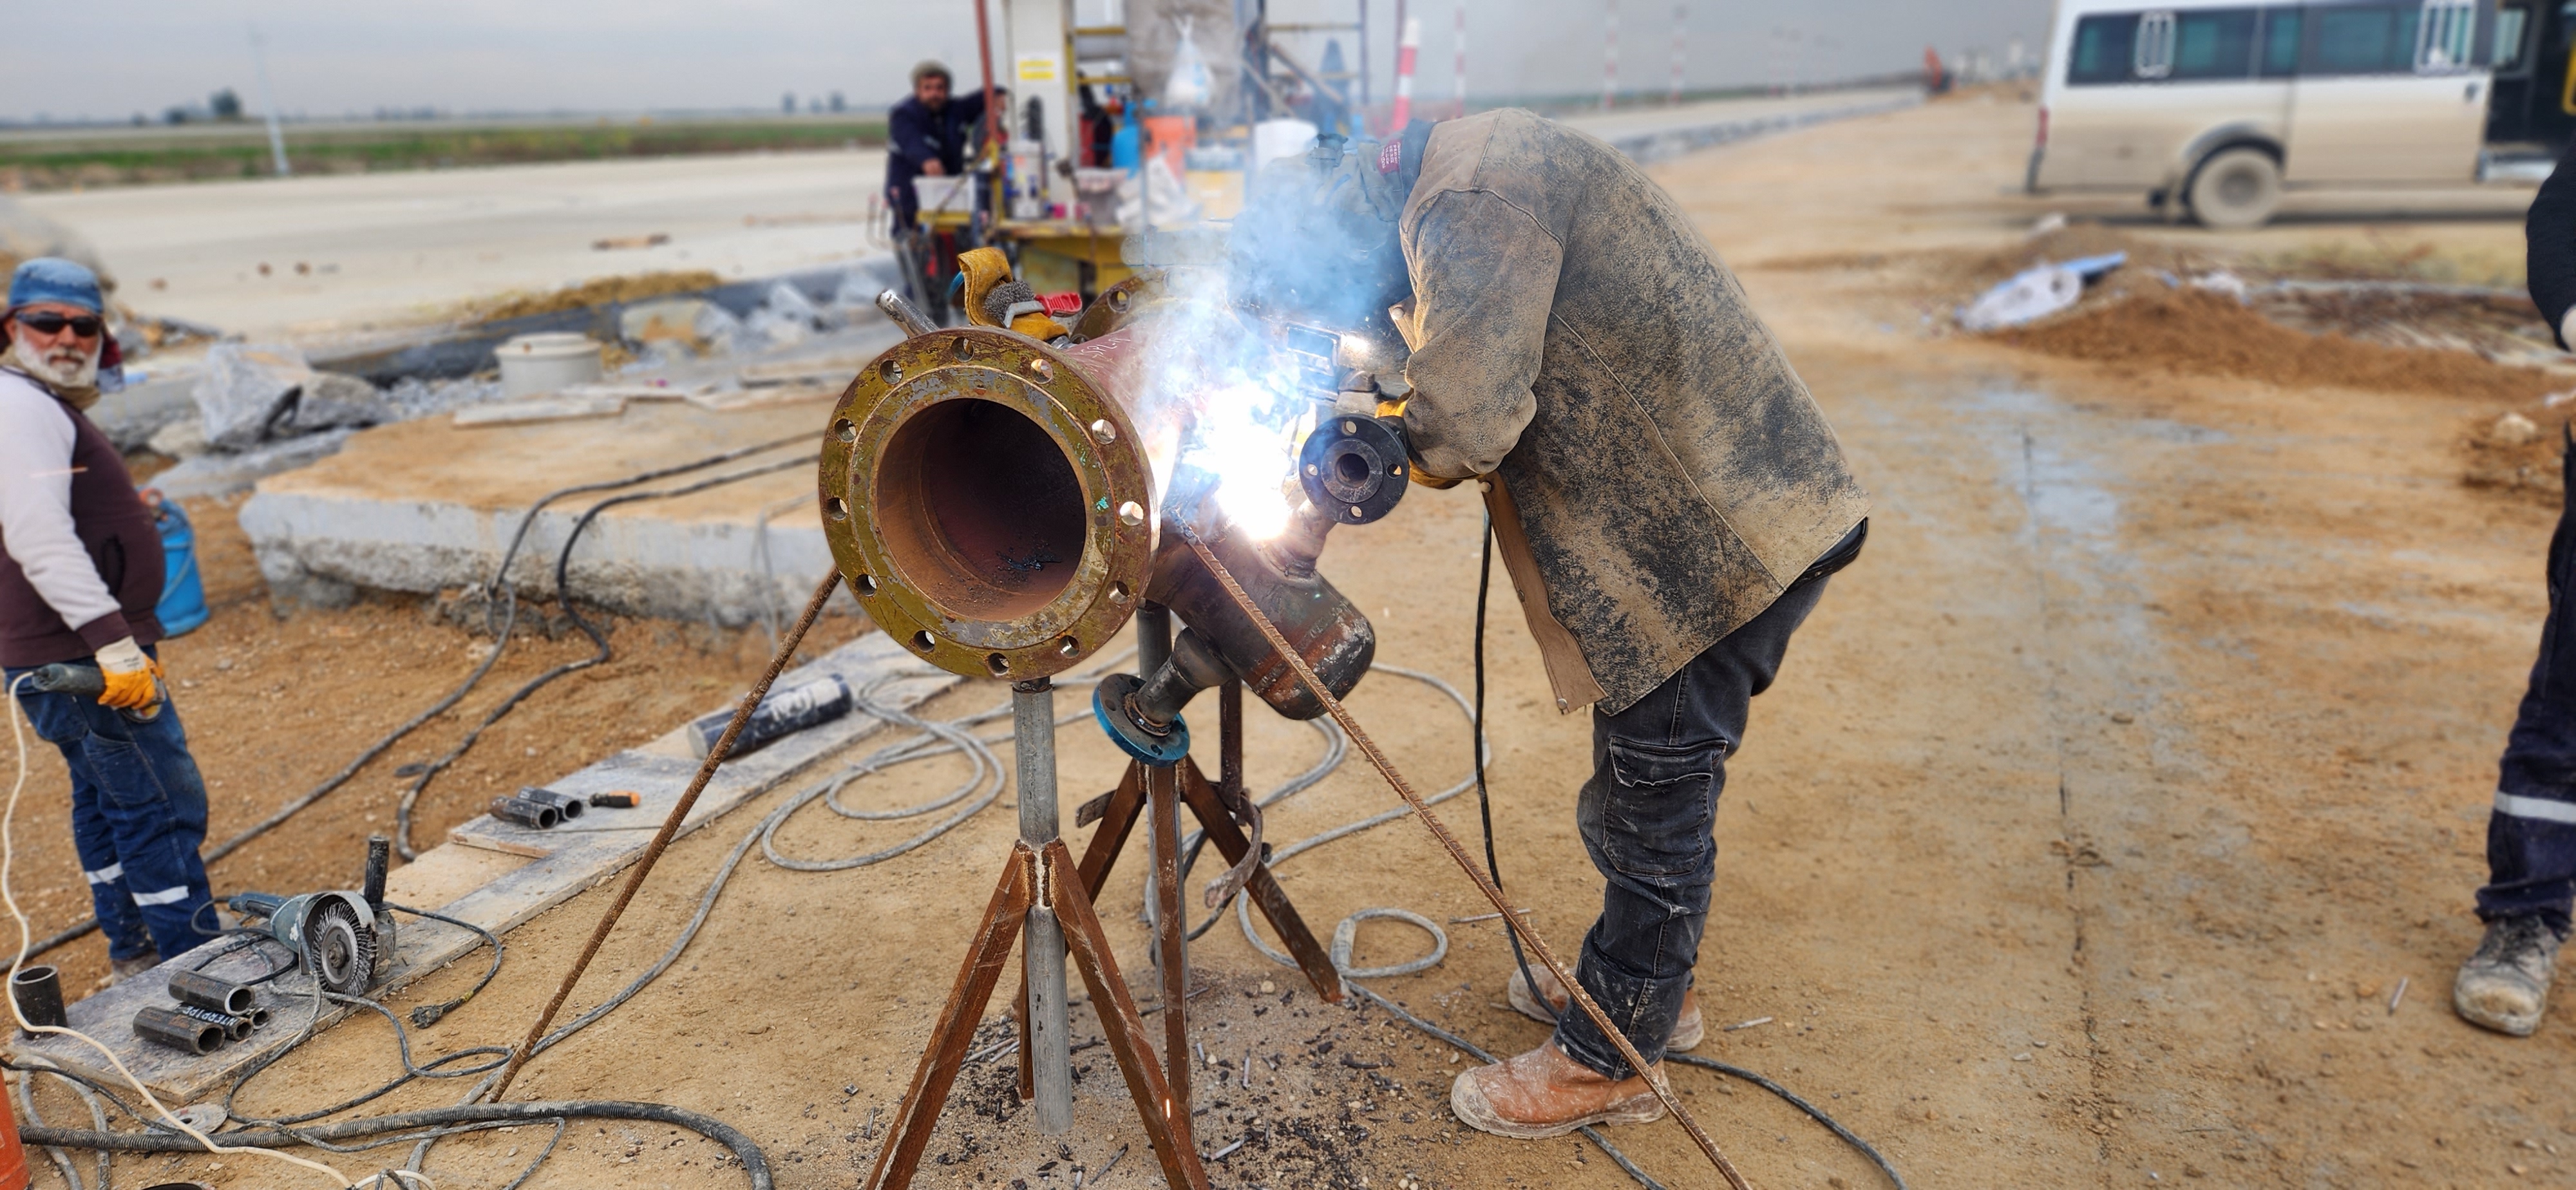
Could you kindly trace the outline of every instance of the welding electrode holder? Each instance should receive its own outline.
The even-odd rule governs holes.
[[[1402,423],[1398,418],[1340,414],[1325,419],[1308,435],[1300,450],[1298,473],[1303,492],[1316,508],[1326,511],[1338,524],[1366,524],[1386,517],[1402,499],[1408,483],[1409,455]]]

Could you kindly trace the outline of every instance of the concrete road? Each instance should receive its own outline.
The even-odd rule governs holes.
[[[869,242],[865,217],[884,173],[880,151],[672,158],[143,187],[28,196],[26,205],[76,229],[96,244],[136,308],[254,334],[324,336],[433,317],[459,302],[511,290],[542,290],[599,277],[659,270],[711,269],[726,277],[764,275],[882,250]],[[654,248],[596,251],[597,240],[659,234],[671,240]]]
[[[866,219],[884,171],[881,151],[667,158],[142,187],[28,196],[25,204],[76,229],[97,245],[137,308],[253,334],[324,337],[433,318],[464,301],[512,290],[543,290],[604,276],[704,267],[727,277],[764,275],[880,251]],[[1575,116],[1567,122],[1608,138],[1847,106],[1876,92],[1714,102]],[[659,234],[671,237],[660,247],[601,251],[595,240]]]

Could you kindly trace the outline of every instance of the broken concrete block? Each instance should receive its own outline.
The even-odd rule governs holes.
[[[299,468],[339,451],[355,430],[339,429],[279,441],[236,453],[209,451],[187,459],[154,477],[151,484],[170,498],[224,494],[249,489],[261,478]]]
[[[203,418],[192,416],[170,423],[151,435],[146,444],[151,451],[176,459],[187,459],[207,452],[209,445],[205,436]]]
[[[192,395],[202,416],[207,441],[219,449],[245,450],[262,442],[287,403],[317,376],[300,351],[290,345],[226,344],[211,347]]]
[[[303,433],[333,428],[370,426],[398,420],[396,407],[372,384],[357,377],[318,371],[294,399],[287,421],[294,432]]]

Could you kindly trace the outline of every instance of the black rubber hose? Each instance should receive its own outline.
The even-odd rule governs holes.
[[[505,652],[518,607],[514,593],[509,598],[508,622],[501,627],[496,647],[468,677],[442,699],[365,748],[342,769],[261,820],[203,854],[202,861],[210,866],[336,790],[407,735],[450,709],[480,683]],[[516,529],[487,592],[506,589],[508,567],[541,510],[557,499],[572,495],[629,486],[724,463],[782,447],[810,442],[812,436],[800,434],[615,479],[571,486],[548,493],[533,504]],[[31,944],[20,958],[29,960],[80,938],[97,929],[95,916]],[[486,596],[486,626],[491,627],[490,596]]]
[[[772,1176],[764,1154],[749,1136],[715,1118],[670,1105],[623,1101],[574,1100],[461,1105],[420,1110],[358,1120],[340,1121],[294,1130],[298,1134],[336,1141],[414,1129],[487,1122],[544,1122],[559,1118],[619,1119],[658,1122],[686,1128],[728,1147],[740,1162],[754,1190],[773,1190]],[[208,1150],[195,1139],[183,1135],[114,1132],[27,1126],[20,1128],[21,1140],[30,1145],[123,1152],[203,1153]],[[282,1148],[302,1144],[300,1136],[273,1129],[247,1129],[219,1134],[219,1141],[230,1147]]]

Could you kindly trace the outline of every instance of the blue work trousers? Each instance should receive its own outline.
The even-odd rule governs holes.
[[[2549,548],[2547,566],[2549,612],[2542,629],[2539,650],[2504,753],[2488,831],[2490,882],[2477,893],[2477,914],[2484,920],[2539,914],[2562,938],[2569,933],[2571,903],[2576,903],[2576,609],[2565,596],[2576,581],[2576,452],[2561,462],[2569,490]]]
[[[210,910],[210,883],[199,853],[209,822],[207,793],[174,703],[165,697],[156,718],[140,722],[85,695],[40,691],[16,681],[27,670],[9,669],[5,674],[36,733],[59,748],[71,775],[73,838],[112,960],[132,959],[156,950],[163,959],[175,958],[214,936],[218,926]]]
[[[1712,829],[1728,756],[1740,748],[1752,698],[1768,688],[1779,670],[1791,635],[1819,602],[1826,578],[1821,573],[1792,584],[1768,609],[1713,645],[1636,703],[1614,714],[1594,710],[1594,774],[1579,793],[1578,831],[1605,884],[1603,911],[1585,936],[1576,977],[1646,1061],[1660,1062],[1692,978],[1710,902],[1717,853]],[[1556,1027],[1555,1042],[1569,1057],[1606,1076],[1625,1079],[1633,1073],[1614,1045],[1579,1008],[1569,1006]]]

